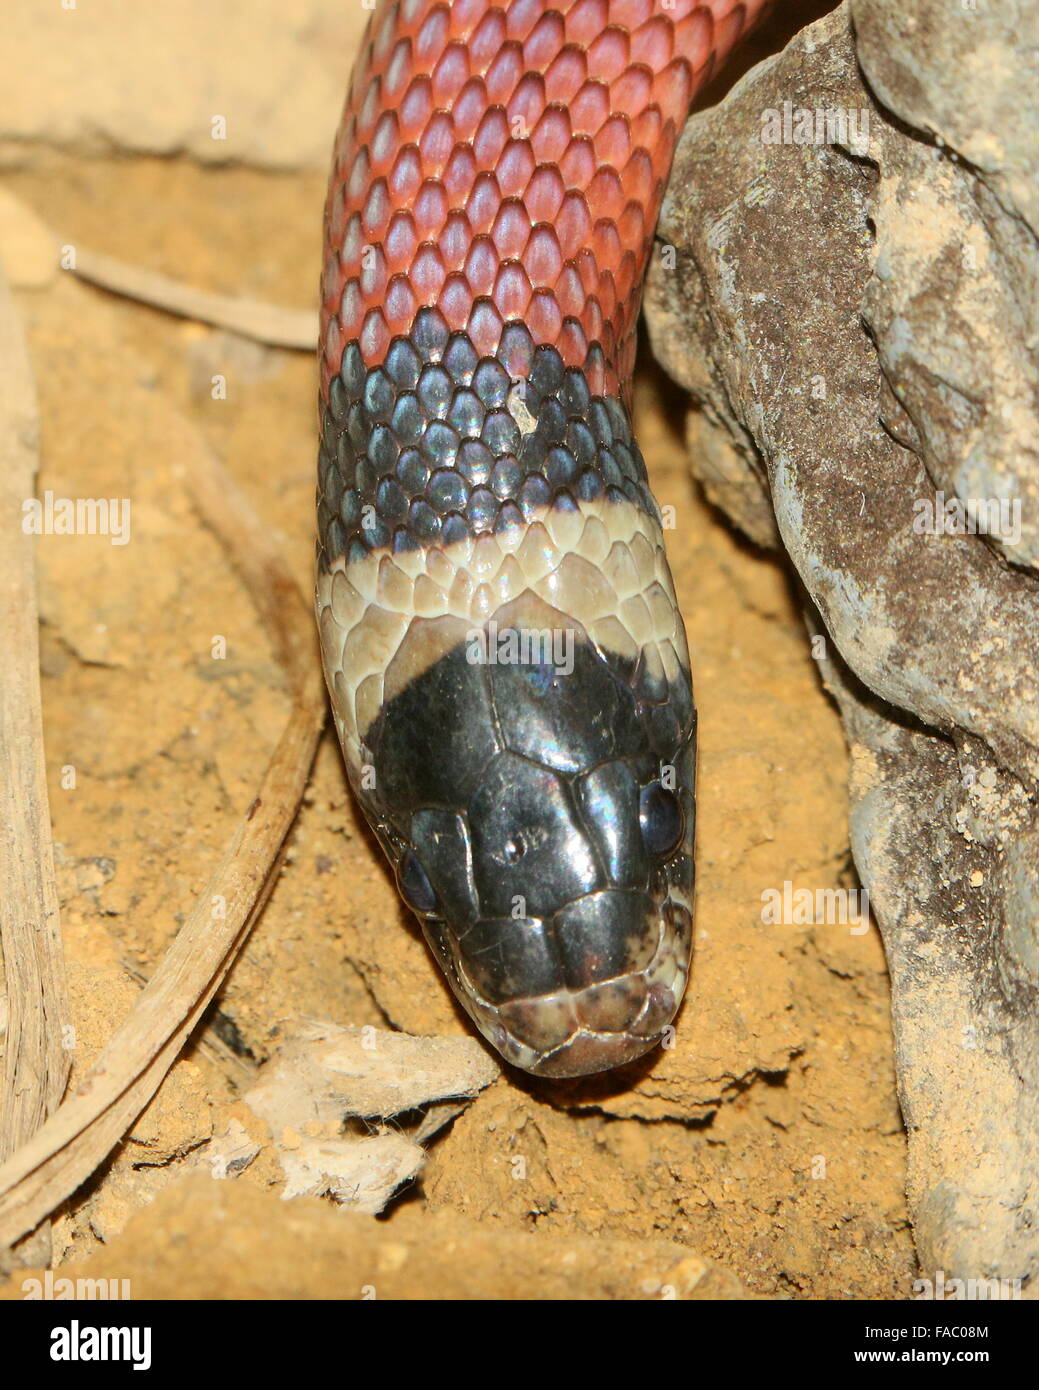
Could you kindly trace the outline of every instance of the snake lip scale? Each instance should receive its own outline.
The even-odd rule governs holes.
[[[631,423],[631,377],[643,278],[678,133],[692,98],[763,9],[763,0],[575,0],[550,6],[537,0],[382,0],[368,24],[337,134],[326,206],[321,303],[317,607],[323,662],[349,782],[447,979],[479,1030],[508,1062],[544,1077],[580,1076],[629,1062],[659,1043],[678,1011],[689,973],[692,939],[695,724],[688,649],[664,548],[661,520]]]

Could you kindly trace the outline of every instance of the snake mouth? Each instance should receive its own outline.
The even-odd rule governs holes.
[[[563,987],[549,992],[497,1002],[489,1000],[475,982],[462,953],[440,923],[426,922],[426,935],[458,999],[488,1042],[513,1066],[543,1078],[572,1078],[609,1070],[635,1060],[663,1042],[681,1002],[689,974],[691,920],[687,907],[670,898],[658,916],[658,939],[652,957],[643,968],[577,988]]]

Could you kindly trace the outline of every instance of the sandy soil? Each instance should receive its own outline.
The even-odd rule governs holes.
[[[54,1227],[57,1259],[135,1277],[138,1296],[256,1293],[329,1296],[328,1271],[312,1250],[354,1250],[358,1273],[333,1291],[356,1297],[373,1240],[386,1270],[403,1250],[441,1252],[393,1288],[402,1294],[525,1295],[555,1287],[519,1236],[535,1232],[541,1259],[569,1258],[568,1295],[653,1296],[676,1280],[648,1275],[631,1252],[636,1242],[653,1268],[685,1268],[684,1292],[709,1268],[715,1293],[861,1299],[905,1295],[915,1267],[904,1201],[904,1140],[894,1087],[884,960],[875,930],[762,924],[762,892],[783,886],[850,887],[845,798],[846,754],[836,714],[822,691],[785,570],[735,539],[689,482],[681,431],[684,402],[649,364],[638,377],[636,421],[659,501],[676,509],[668,546],[689,631],[701,724],[697,961],[674,1048],[603,1082],[546,1084],[502,1074],[430,1146],[426,1169],[377,1225],[321,1201],[282,1202],[270,1137],[238,1097],[289,1021],[308,1017],[442,1035],[468,1032],[401,907],[386,869],[349,798],[335,740],[325,735],[278,885],[224,992],[210,1029],[181,1061],[112,1161],[76,1197]],[[168,945],[257,781],[288,708],[278,667],[238,576],[191,509],[178,460],[187,422],[207,439],[250,496],[308,590],[312,553],[315,366],[309,356],[269,349],[111,297],[55,270],[17,293],[29,336],[43,422],[41,492],[132,498],[132,541],[119,547],[104,537],[43,537],[39,545],[47,764],[77,1039],[74,1076],[82,1073]],[[4,183],[68,243],[86,245],[214,289],[302,307],[314,299],[323,178],[318,174],[201,167],[192,158],[83,157],[51,150],[8,170]],[[237,1118],[261,1150],[234,1182],[209,1179],[205,1155]],[[221,1248],[207,1248],[205,1272],[172,1254],[170,1231],[194,1231],[222,1221]],[[605,1287],[588,1237],[623,1276]],[[480,1250],[468,1280],[457,1272],[464,1251]],[[213,376],[227,378],[226,399],[213,399]]]

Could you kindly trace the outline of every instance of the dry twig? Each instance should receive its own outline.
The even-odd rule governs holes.
[[[285,309],[244,297],[222,295],[205,291],[157,272],[148,270],[86,248],[75,247],[75,261],[68,267],[82,279],[120,295],[178,315],[227,329],[268,345],[313,352],[319,334],[316,312]]]
[[[0,926],[8,1007],[7,1041],[0,1098],[0,1160],[29,1139],[62,1099],[70,1064],[70,1050],[62,1046],[67,1000],[43,749],[34,540],[21,529],[22,503],[34,495],[38,462],[35,390],[21,326],[4,276],[0,270],[0,650],[4,655],[0,670]]]
[[[278,852],[296,814],[325,717],[324,691],[313,649],[313,622],[307,606],[253,509],[198,435],[186,459],[192,493],[205,521],[217,532],[246,581],[288,675],[295,700],[291,715],[252,804],[228,845],[214,874],[131,1012],[74,1093],[33,1138],[0,1168],[0,1243],[11,1243],[32,1229],[79,1186],[118,1143],[153,1096],[220,987],[272,889]]]

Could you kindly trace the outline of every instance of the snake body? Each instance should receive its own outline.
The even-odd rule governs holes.
[[[325,214],[322,308],[317,604],[324,667],[350,783],[454,992],[486,1038],[513,1064],[544,1076],[576,1076],[626,1063],[658,1043],[681,1003],[691,958],[695,719],[687,644],[664,551],[661,521],[631,424],[631,376],[643,277],[675,144],[691,99],[763,6],[763,0],[576,0],[548,6],[538,0],[389,0],[371,18],[338,131]]]

